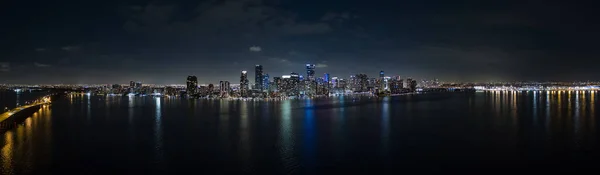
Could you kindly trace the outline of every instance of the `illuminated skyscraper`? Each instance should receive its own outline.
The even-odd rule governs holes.
[[[268,91],[269,89],[269,76],[270,75],[266,74],[264,76],[263,74],[262,83],[262,90],[264,91]]]
[[[315,79],[314,74],[315,76],[315,67],[317,67],[313,64],[306,64],[307,77],[306,78],[311,81],[314,81]]]
[[[230,83],[227,81],[220,81],[220,96],[223,97],[228,97],[229,95],[230,87]]]
[[[357,89],[354,91],[363,92],[367,92],[368,90],[368,86],[369,82],[368,78],[366,74],[358,74],[355,76],[357,84]]]
[[[332,77],[331,80],[330,84],[331,82],[331,87],[336,88],[338,88],[338,77]]]
[[[386,86],[387,82],[385,79],[384,75],[384,71],[380,71],[378,81],[377,79],[378,83],[378,87],[379,85],[378,89],[381,91],[386,90],[387,88],[386,89],[387,85]]]
[[[293,72],[291,73],[290,74],[290,78],[291,82],[290,86],[291,90],[290,91],[292,96],[295,96],[299,94],[300,84],[300,77],[298,73]]]
[[[196,76],[189,76],[188,75],[186,84],[187,94],[190,95],[195,95],[199,92],[197,91],[198,85],[198,81]]]
[[[263,69],[262,65],[256,65],[255,68],[255,89],[260,90],[262,91],[263,89]]]
[[[248,86],[247,71],[241,71],[240,84],[240,95],[243,97],[247,97],[248,95]]]
[[[281,91],[282,86],[282,82],[281,77],[274,77],[273,85],[275,86],[274,89],[278,91]]]

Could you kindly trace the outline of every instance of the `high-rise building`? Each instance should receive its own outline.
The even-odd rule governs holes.
[[[269,76],[268,74],[264,74],[262,80],[262,90],[264,91],[268,91],[269,89]]]
[[[314,81],[315,79],[314,74],[315,76],[315,67],[317,67],[313,64],[306,64],[307,77],[305,77],[309,80]]]
[[[274,77],[273,80],[273,86],[275,86],[274,89],[278,91],[281,91],[282,83],[281,77]]]
[[[331,81],[330,83],[332,88],[338,88],[337,84],[338,86],[338,77],[333,77],[332,76]]]
[[[263,67],[264,66],[256,64],[258,65],[255,65],[255,89],[260,90],[262,91],[263,89]]]
[[[354,77],[356,78],[357,86],[355,91],[362,92],[367,92],[368,90],[369,80],[366,74],[358,74]]]
[[[359,84],[357,79],[355,75],[350,75],[349,82],[350,83],[348,83],[346,88],[352,91],[356,91],[360,88],[358,88],[358,84]]]
[[[198,92],[198,81],[196,76],[188,76],[187,79],[186,86],[186,90],[189,96],[190,95],[196,95]]]
[[[403,80],[399,77],[401,76],[397,76],[395,77],[390,79],[389,82],[389,91],[393,94],[399,94],[403,92]]]
[[[291,88],[290,91],[292,93],[289,93],[293,96],[299,95],[300,83],[300,77],[298,73],[293,72],[291,73],[290,74],[290,78],[291,82],[290,87]]]
[[[380,71],[378,81],[377,79],[378,83],[378,87],[379,91],[383,91],[387,89],[387,80],[385,80],[384,71]]]
[[[223,97],[228,97],[229,95],[230,89],[230,85],[229,81],[220,81],[220,96]]]
[[[337,84],[337,88],[343,89],[344,90],[349,88],[347,88],[348,86],[348,81],[345,79],[338,79]]]
[[[135,82],[134,81],[130,81],[129,86],[129,88],[134,88],[135,86]]]
[[[135,85],[135,88],[138,89],[142,88],[142,83],[141,82],[137,82]]]
[[[248,95],[248,86],[247,71],[241,71],[240,84],[240,95],[243,97],[247,97]]]

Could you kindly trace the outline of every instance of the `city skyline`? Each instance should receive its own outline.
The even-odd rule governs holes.
[[[237,71],[244,70],[253,72],[252,65],[259,64],[265,67],[271,77],[292,72],[305,72],[302,65],[314,63],[318,76],[325,72],[337,76],[365,73],[371,77],[381,70],[390,75],[406,75],[418,79],[434,77],[450,81],[597,81],[600,70],[596,69],[598,54],[595,49],[598,25],[592,15],[576,15],[580,13],[594,12],[594,6],[583,3],[564,5],[552,2],[521,1],[514,3],[455,1],[451,3],[444,1],[423,2],[417,1],[321,1],[238,0],[210,1],[155,1],[117,2],[105,1],[93,3],[94,8],[89,8],[89,3],[72,0],[64,3],[12,1],[2,17],[8,27],[0,28],[0,75],[1,83],[109,83],[133,80],[157,84],[181,83],[180,76],[197,75],[200,83],[217,82],[224,80],[235,82]],[[317,3],[321,5],[308,6]]]

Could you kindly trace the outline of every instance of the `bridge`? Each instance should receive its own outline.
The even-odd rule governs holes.
[[[24,110],[41,105],[48,104],[52,103],[49,96],[45,96],[41,98],[37,100],[36,100],[32,103],[25,105],[16,107],[16,108],[9,110],[1,114],[0,115],[0,123],[2,123],[6,120],[8,119],[15,114],[23,110]]]

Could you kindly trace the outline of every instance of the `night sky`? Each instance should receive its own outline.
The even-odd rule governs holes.
[[[509,80],[522,81],[543,80],[566,81],[599,79],[599,55],[600,24],[596,5],[573,1],[561,3],[546,1],[480,1],[421,0],[415,1],[390,0],[254,0],[186,1],[113,1],[108,0],[36,1],[21,1],[7,0],[1,2],[0,53],[0,83],[126,83],[131,80],[161,84],[184,84],[187,75],[197,75],[200,83],[217,83],[220,79],[238,83],[241,70],[247,70],[252,83],[255,64],[262,64],[265,72],[272,77],[295,72],[306,74],[303,64],[310,63],[317,64],[316,74],[321,76],[326,73],[346,79],[350,74],[363,73],[375,77],[381,69],[389,76],[396,75],[407,77],[463,81],[490,81]]]

